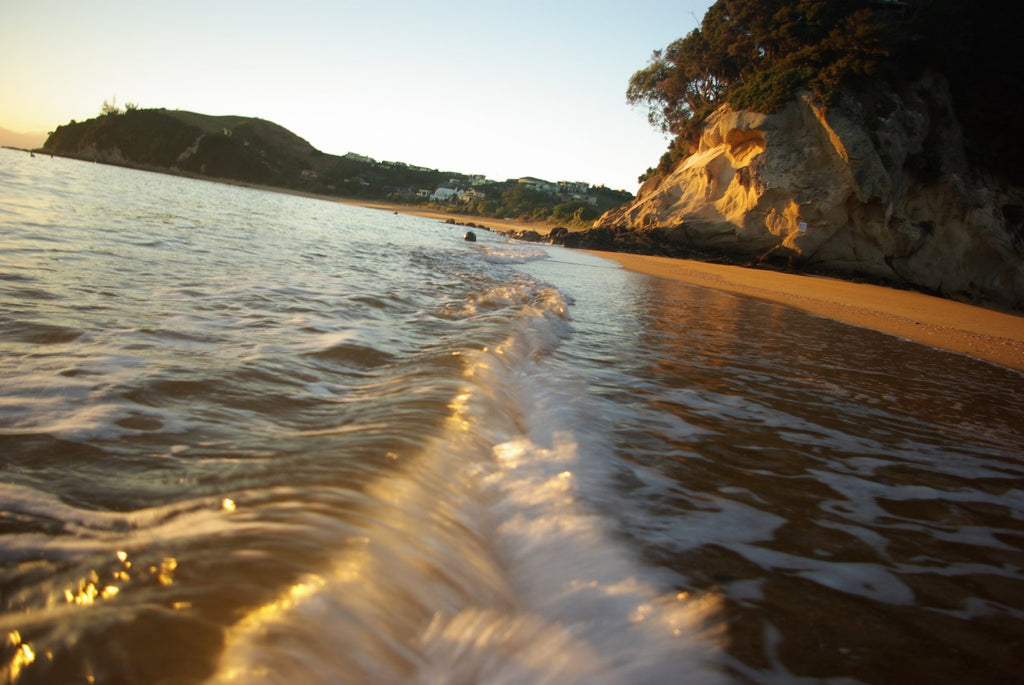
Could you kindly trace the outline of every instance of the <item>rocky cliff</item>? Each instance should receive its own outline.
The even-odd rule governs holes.
[[[647,181],[633,202],[605,214],[595,225],[596,236],[647,233],[669,252],[723,255],[750,263],[770,262],[908,285],[950,297],[1024,309],[1024,191],[983,175],[969,164],[945,80],[931,75],[898,91],[846,95],[825,112],[805,96],[770,116],[723,107],[707,120],[697,150],[670,173]]]

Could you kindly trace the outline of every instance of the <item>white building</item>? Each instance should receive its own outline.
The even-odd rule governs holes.
[[[517,180],[519,184],[531,189],[548,193],[553,193],[557,191],[557,186],[545,180],[532,177],[522,177]]]
[[[343,157],[346,159],[354,161],[372,164],[376,164],[375,160],[369,157],[351,152],[347,152]]]
[[[445,202],[450,200],[459,193],[454,189],[442,186],[437,188],[430,197],[430,201]]]

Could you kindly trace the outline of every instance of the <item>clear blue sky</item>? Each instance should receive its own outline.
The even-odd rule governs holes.
[[[96,117],[104,100],[221,115],[257,116],[285,126],[328,154],[349,152],[447,170],[483,174],[497,180],[530,174],[551,180],[578,180],[636,191],[636,177],[658,161],[668,142],[646,122],[646,113],[625,104],[627,81],[658,50],[696,27],[712,0],[474,0],[422,1],[380,0],[144,2],[137,0],[0,0],[0,126],[17,132],[50,131],[69,120]]]

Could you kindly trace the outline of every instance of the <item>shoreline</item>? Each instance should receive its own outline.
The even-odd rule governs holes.
[[[795,274],[675,258],[585,249],[588,253],[614,261],[631,271],[772,302],[852,325],[862,327],[1024,372],[1024,317],[921,293],[815,275]],[[451,220],[460,225],[472,223],[481,229],[501,233],[530,230],[546,235],[554,226],[548,223],[483,217],[400,203],[322,195],[295,190],[227,181],[231,184],[275,192],[282,192],[354,206],[445,221]]]
[[[962,354],[1024,372],[1024,317],[920,293],[814,275],[800,275],[672,258],[592,250],[584,250],[590,254],[612,260],[631,271],[772,302],[845,323],[870,329],[937,348]]]
[[[535,231],[543,236],[547,235],[556,225],[545,221],[532,221],[516,219],[505,219],[450,212],[444,210],[384,200],[363,199],[323,194],[296,188],[269,185],[227,178],[201,176],[188,173],[176,173],[164,168],[150,168],[145,166],[107,162],[99,162],[82,157],[45,152],[41,149],[29,150],[7,146],[0,146],[0,148],[33,154],[37,152],[51,156],[55,156],[76,161],[93,162],[141,171],[222,184],[268,192],[285,194],[341,204],[447,221],[450,219],[461,225],[472,223],[482,230],[503,233],[510,231]]]
[[[506,219],[451,212],[439,209],[384,200],[363,199],[323,194],[296,188],[269,185],[227,178],[209,177],[187,173],[176,173],[166,169],[108,162],[97,162],[124,168],[240,187],[267,192],[279,193],[359,207],[446,221],[450,219],[460,225],[474,223],[477,228],[503,234],[512,231],[535,231],[545,237],[556,225],[545,221],[533,221],[517,219]],[[0,146],[0,148],[29,153],[39,152],[49,155],[82,162],[96,162],[87,158],[46,152],[41,149],[29,150],[7,146]]]
[[[675,258],[584,249],[588,253],[614,261],[627,270],[772,302],[852,325],[862,327],[1024,372],[1024,317],[917,292],[814,275],[794,274]],[[493,231],[534,230],[544,235],[553,227],[545,223],[491,219],[387,202],[326,198],[345,204],[442,220],[454,219],[458,223],[474,223]]]
[[[555,225],[542,221],[529,221],[514,219],[506,219],[480,216],[469,214],[462,214],[416,205],[407,205],[395,202],[316,196],[343,204],[409,215],[437,219],[441,221],[453,220],[458,224],[462,225],[471,223],[481,229],[501,233],[509,231],[526,231],[531,230],[546,236]]]

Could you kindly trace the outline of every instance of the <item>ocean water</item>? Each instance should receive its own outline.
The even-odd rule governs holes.
[[[433,220],[238,187],[0,150],[0,668],[7,683],[1024,683],[1024,376],[1014,371],[762,302],[634,274],[589,254],[510,241],[483,230],[468,244],[459,229]]]

